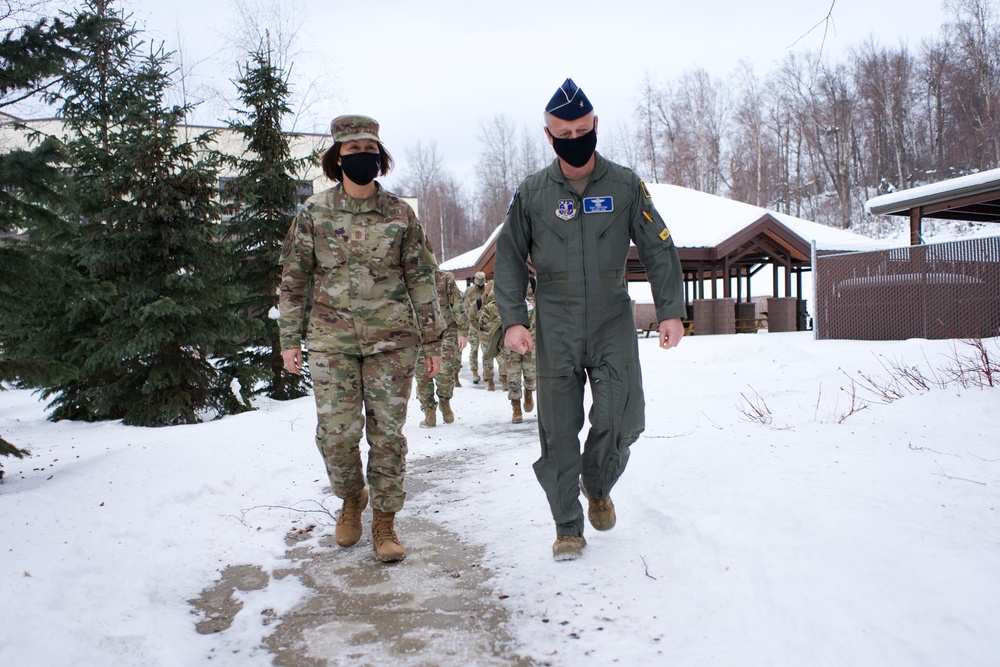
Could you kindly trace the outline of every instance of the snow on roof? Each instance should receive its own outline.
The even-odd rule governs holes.
[[[501,222],[493,231],[483,245],[456,256],[440,263],[440,269],[444,271],[452,271],[474,267],[476,263],[483,253],[490,245],[499,233],[502,226]]]
[[[664,219],[678,247],[686,248],[715,247],[754,223],[767,213],[808,243],[815,241],[818,249],[826,251],[873,250],[896,247],[898,242],[886,239],[878,240],[734,200],[675,185],[648,183],[647,187],[657,210]],[[442,270],[454,271],[473,267],[499,233],[502,224],[496,227],[484,244],[441,263]]]
[[[1000,186],[1000,168],[936,182],[874,197],[866,202],[866,211],[875,214],[890,212],[927,204],[946,198],[950,199],[980,192],[986,188]]]
[[[881,241],[767,209],[676,185],[646,184],[657,210],[663,218],[671,232],[676,245],[683,248],[716,247],[765,215],[769,214],[807,242],[815,241],[819,250],[870,250],[891,247],[889,241]]]

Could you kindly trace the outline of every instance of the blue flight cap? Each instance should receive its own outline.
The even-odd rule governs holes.
[[[553,96],[546,107],[545,111],[560,119],[569,121],[578,119],[593,111],[593,107],[586,95],[571,79],[567,78]]]

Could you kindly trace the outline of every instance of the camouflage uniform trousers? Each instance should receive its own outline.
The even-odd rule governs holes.
[[[453,397],[455,385],[454,380],[457,372],[458,348],[458,327],[448,327],[442,337],[441,349],[442,353],[442,365],[438,374],[433,378],[428,377],[425,362],[425,356],[422,348],[418,351],[415,372],[417,388],[417,396],[422,410],[436,409],[437,405],[435,398],[435,383],[437,388],[437,397],[444,399],[449,399]]]
[[[485,332],[481,332],[482,363],[482,376],[483,380],[488,381],[494,379],[494,367],[493,362],[496,358],[500,379],[507,378],[507,372],[503,356],[491,356],[493,351],[486,349],[490,338]]]
[[[402,434],[412,385],[417,348],[412,346],[365,356],[311,351],[310,360],[318,417],[316,439],[335,495],[341,498],[356,497],[365,486],[359,443],[364,431],[369,446],[367,470],[367,477],[372,507],[385,512],[398,512],[405,502],[404,482],[407,441]]]
[[[470,370],[478,372],[479,366],[480,331],[470,325],[467,335],[469,354],[469,358]]]
[[[522,375],[523,377],[523,388],[532,391],[536,390],[536,369],[534,351],[522,355],[504,347],[503,357],[508,379],[508,398],[512,401],[522,399]]]

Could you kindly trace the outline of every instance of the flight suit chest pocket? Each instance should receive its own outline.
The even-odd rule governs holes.
[[[571,231],[570,226],[579,225],[579,219],[562,220],[554,217],[552,211],[544,212],[533,208],[532,213],[536,222],[532,228],[531,260],[540,282],[563,281],[568,280],[568,256],[569,250],[568,241]]]
[[[602,278],[620,278],[624,270],[630,246],[629,228],[626,215],[627,211],[623,211],[601,214],[599,219],[594,221],[594,226],[597,230],[597,245],[600,268]]]

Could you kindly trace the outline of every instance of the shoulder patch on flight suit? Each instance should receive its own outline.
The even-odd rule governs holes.
[[[667,241],[670,237],[671,235],[669,230],[667,227],[663,227],[665,228],[660,232],[659,236],[662,241]]]
[[[516,197],[517,197],[518,192],[516,189],[509,202],[505,215],[510,213],[511,210]]]
[[[643,194],[646,199],[651,199],[651,196],[643,180],[639,179],[639,184]]]

